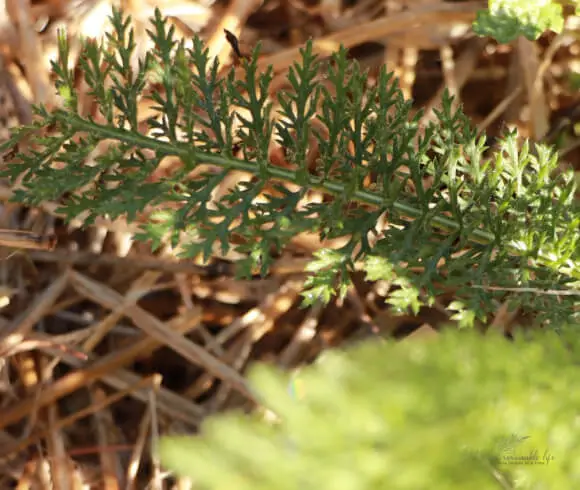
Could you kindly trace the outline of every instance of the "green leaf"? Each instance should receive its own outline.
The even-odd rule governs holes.
[[[486,318],[505,300],[544,324],[578,321],[579,316],[569,284],[580,279],[579,212],[574,174],[559,172],[558,154],[551,148],[521,141],[515,131],[507,132],[491,150],[450,95],[445,93],[432,121],[420,128],[422,115],[403,95],[392,75],[383,68],[373,84],[343,46],[326,61],[318,60],[311,42],[306,43],[273,101],[273,70],[258,68],[258,50],[236,70],[220,67],[199,37],[185,44],[157,9],[148,32],[154,48],[139,60],[134,60],[136,39],[129,19],[115,9],[111,17],[112,30],[102,43],[82,42],[79,69],[102,117],[95,119],[78,112],[75,90],[76,75],[69,70],[69,45],[63,34],[59,38],[59,58],[53,64],[56,88],[66,95],[66,104],[52,111],[38,106],[35,123],[19,130],[1,148],[15,153],[0,174],[19,186],[13,199],[34,206],[48,200],[57,201],[67,220],[87,215],[86,226],[99,217],[124,218],[139,225],[138,239],[149,240],[155,248],[168,243],[183,250],[184,256],[209,260],[216,250],[242,256],[238,272],[266,275],[273,260],[301,233],[312,233],[322,242],[339,243],[338,248],[320,251],[306,270],[305,305],[344,296],[361,267],[369,281],[385,280],[390,286],[386,299],[394,310],[414,312],[437,299],[445,309],[449,289],[468,310],[447,310],[462,327]],[[530,4],[517,22],[544,20],[553,14],[549,3]],[[496,2],[491,10],[519,14],[515,3]],[[139,105],[144,99],[151,103],[147,119],[139,120]],[[563,290],[561,295],[533,295],[532,290]],[[274,161],[272,149],[276,147],[285,164]]]
[[[580,393],[569,388],[576,383],[580,344],[576,329],[563,327],[558,334],[543,331],[527,338],[517,334],[512,342],[495,333],[484,336],[475,332],[448,331],[428,341],[366,342],[346,351],[330,351],[292,378],[267,366],[255,366],[249,376],[270,415],[231,413],[209,417],[197,436],[189,438],[168,437],[159,444],[162,465],[182,476],[189,476],[197,487],[211,489],[234,488],[238,490],[302,489],[413,490],[505,489],[573,488],[580,476],[580,428],[576,419]]]
[[[534,1],[522,0],[489,0],[489,9],[478,12],[476,21],[474,23],[474,31],[481,36],[491,36],[501,43],[509,43],[521,35],[530,40],[535,40],[543,33],[548,30],[560,33],[564,23],[562,9],[562,5],[551,0]]]

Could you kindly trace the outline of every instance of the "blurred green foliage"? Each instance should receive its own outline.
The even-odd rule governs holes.
[[[501,43],[509,43],[522,34],[529,40],[535,40],[543,33],[548,30],[556,32],[561,32],[564,22],[562,4],[550,0],[489,0],[489,9],[479,11],[474,26],[475,32],[480,35],[492,37]]]
[[[576,331],[567,329],[536,334],[530,338],[517,337],[513,343],[493,333],[485,336],[470,331],[445,333],[436,339],[363,344],[348,351],[328,351],[318,362],[299,373],[294,379],[263,365],[253,369],[251,379],[267,406],[278,416],[274,423],[258,415],[229,414],[207,419],[199,437],[170,437],[162,440],[160,448],[163,464],[180,474],[191,477],[196,489],[219,490],[359,490],[550,489],[573,489],[580,483],[580,392],[574,389],[578,376],[580,344]]]

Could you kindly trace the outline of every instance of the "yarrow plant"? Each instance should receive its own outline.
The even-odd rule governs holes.
[[[561,3],[550,0],[488,0],[489,9],[478,11],[477,18],[474,24],[474,31],[478,34],[484,36],[491,36],[501,43],[508,43],[521,35],[530,40],[535,40],[548,29],[560,33],[564,25],[563,10]],[[564,2],[579,7],[576,0],[571,2]]]
[[[573,488],[580,479],[580,443],[577,410],[580,395],[569,387],[575,383],[580,344],[577,331],[565,329],[559,335],[552,331],[536,332],[533,337],[509,342],[496,333],[483,336],[472,332],[447,331],[437,339],[379,343],[370,341],[345,352],[332,351],[293,377],[264,366],[255,366],[249,377],[267,408],[276,416],[266,418],[256,414],[228,413],[208,418],[197,437],[172,436],[162,439],[159,447],[162,463],[179,475],[189,477],[196,488],[254,490],[350,489],[357,490],[451,490],[473,488],[484,490]]]
[[[320,250],[308,268],[311,275],[304,293],[305,304],[329,300],[334,293],[345,294],[353,269],[364,270],[368,280],[387,280],[392,286],[386,299],[397,311],[416,310],[423,304],[432,303],[440,292],[454,287],[457,300],[446,306],[460,325],[471,325],[506,299],[550,322],[576,318],[575,297],[580,279],[579,213],[572,174],[558,172],[558,157],[550,148],[525,142],[521,146],[515,133],[509,131],[493,150],[487,149],[485,136],[476,134],[467,117],[446,96],[434,122],[420,128],[421,112],[414,114],[391,75],[383,68],[373,84],[341,48],[323,69],[309,42],[301,51],[301,60],[288,68],[286,87],[270,98],[273,69],[260,70],[257,49],[238,69],[222,70],[197,37],[189,44],[177,38],[157,11],[149,35],[155,47],[135,64],[135,40],[130,20],[117,11],[112,14],[113,33],[102,43],[84,41],[80,61],[81,72],[98,107],[99,117],[81,115],[65,37],[60,39],[58,60],[53,66],[64,107],[50,111],[40,106],[34,125],[19,129],[4,147],[9,149],[26,137],[28,147],[7,161],[2,174],[20,182],[14,198],[31,206],[46,200],[58,200],[67,219],[85,212],[88,224],[97,217],[123,218],[143,224],[140,236],[157,246],[165,239],[181,246],[184,255],[210,257],[217,247],[223,252],[233,250],[247,257],[239,262],[241,274],[267,273],[273,257],[298,233],[315,232],[323,239],[344,238],[341,248]],[[234,169],[252,177],[224,190],[221,185]],[[273,142],[284,150],[285,164],[275,164],[270,151]],[[140,121],[140,104],[148,100],[152,116]],[[168,157],[181,162],[163,173],[157,171]],[[309,199],[313,191],[323,195],[324,199]]]

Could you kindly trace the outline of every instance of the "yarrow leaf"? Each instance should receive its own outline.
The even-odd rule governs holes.
[[[298,236],[307,232],[320,238],[323,249],[311,265],[303,294],[306,304],[329,301],[334,295],[345,296],[353,275],[362,267],[370,281],[392,275],[385,301],[401,311],[417,311],[450,287],[468,311],[454,315],[465,324],[481,319],[507,299],[524,310],[543,314],[547,321],[579,319],[573,296],[507,294],[506,288],[556,289],[565,292],[580,278],[579,213],[573,174],[560,172],[557,155],[552,148],[520,141],[517,132],[507,132],[492,151],[447,93],[432,122],[420,128],[421,112],[414,112],[392,76],[383,66],[373,83],[342,47],[326,61],[316,55],[311,41],[305,44],[300,57],[288,70],[284,84],[271,68],[258,68],[259,48],[237,68],[221,68],[200,39],[177,40],[174,30],[157,10],[148,33],[154,48],[138,60],[131,20],[116,9],[111,16],[112,32],[104,42],[83,41],[80,70],[98,108],[99,116],[85,116],[79,112],[74,74],[69,68],[69,46],[64,36],[59,37],[59,58],[53,65],[57,89],[66,95],[64,105],[51,111],[39,106],[34,124],[16,131],[2,149],[12,149],[26,138],[28,147],[4,164],[1,174],[21,184],[13,198],[33,206],[47,200],[57,201],[67,220],[84,214],[88,225],[98,217],[125,218],[140,225],[139,237],[158,247],[165,242],[180,247],[185,256],[209,259],[215,254],[237,253],[241,273],[267,275],[273,260]],[[142,117],[141,102],[147,101],[148,117]]]

